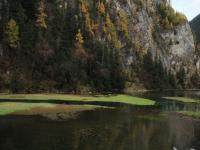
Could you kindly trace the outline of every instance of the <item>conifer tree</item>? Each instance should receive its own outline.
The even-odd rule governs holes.
[[[17,48],[19,45],[19,28],[15,20],[14,19],[10,19],[10,20],[7,24],[5,33],[6,35],[6,41],[7,45],[11,48]]]
[[[77,43],[80,47],[84,42],[83,37],[80,29],[79,29],[77,34],[76,35],[76,45]]]
[[[88,60],[89,56],[88,54],[85,50],[83,45],[84,43],[84,39],[80,29],[79,29],[76,35],[75,36],[75,47],[73,57],[73,65],[76,69],[73,70],[74,77],[72,78],[76,78],[75,81],[74,85],[77,86],[80,86],[80,81],[85,78],[86,71],[86,67]],[[77,90],[78,87],[76,87]]]
[[[86,61],[84,60],[87,60],[88,56],[88,55],[83,46],[84,42],[84,39],[80,29],[79,28],[78,32],[75,37],[76,42],[75,43],[75,54],[78,59]]]
[[[110,16],[108,13],[106,17],[105,25],[104,29],[103,29],[106,35],[107,40],[112,43],[115,48],[120,49],[122,47],[122,43],[118,40],[118,38],[115,26],[110,18]]]
[[[93,37],[94,35],[94,31],[93,31],[95,27],[94,21],[91,19],[89,9],[89,4],[87,0],[82,0],[81,3],[81,7],[80,5],[81,12],[83,16],[84,20],[85,31],[90,34],[88,35]]]
[[[120,27],[120,31],[123,33],[126,38],[128,38],[129,33],[128,32],[128,18],[126,14],[122,12],[119,12],[119,17],[118,26]]]
[[[45,0],[40,0],[39,2],[37,12],[38,10],[36,22],[36,26],[41,29],[46,29],[47,27],[45,19],[47,16],[45,12]]]
[[[99,14],[104,15],[105,13],[105,6],[103,2],[100,2],[98,6],[98,10]]]

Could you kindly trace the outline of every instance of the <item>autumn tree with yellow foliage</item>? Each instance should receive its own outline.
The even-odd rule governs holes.
[[[5,41],[10,48],[18,48],[19,44],[19,28],[15,20],[14,19],[10,19],[8,23],[7,24],[5,33],[6,37]]]
[[[103,2],[99,2],[98,6],[98,10],[99,14],[104,15],[106,11],[105,6]]]
[[[88,35],[93,37],[94,35],[94,31],[93,31],[95,27],[94,21],[91,19],[89,9],[89,5],[88,0],[82,0],[81,3],[81,7],[80,5],[82,16],[83,14],[84,22],[85,30],[90,34]]]
[[[88,55],[83,46],[84,42],[84,39],[80,29],[79,29],[75,37],[75,56],[80,60],[86,61],[88,57]]]
[[[84,40],[80,29],[79,29],[77,34],[76,35],[76,44],[80,46],[82,46],[84,44]]]
[[[45,20],[47,16],[45,12],[45,0],[40,0],[38,5],[37,12],[36,26],[40,29],[46,29],[47,27],[46,21]]]
[[[129,34],[128,31],[128,19],[127,14],[123,12],[119,12],[119,16],[118,25],[120,29],[121,33],[122,32],[127,39]]]
[[[120,49],[122,46],[122,44],[118,38],[115,26],[110,18],[110,16],[111,15],[107,14],[105,23],[103,31],[105,32],[107,40],[112,43],[114,47],[118,49]]]

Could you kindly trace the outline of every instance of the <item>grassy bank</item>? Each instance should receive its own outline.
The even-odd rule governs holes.
[[[130,104],[135,105],[154,105],[155,103],[156,102],[148,99],[125,95],[107,95],[89,96],[72,95],[56,94],[16,94],[12,95],[4,94],[2,95],[0,95],[0,100],[38,100],[55,100],[72,101],[91,102],[113,102]]]
[[[178,101],[186,103],[196,103],[199,101],[197,99],[185,97],[163,97],[164,99],[171,100]]]

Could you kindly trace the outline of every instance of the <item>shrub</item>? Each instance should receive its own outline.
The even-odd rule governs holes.
[[[175,12],[175,10],[169,5],[171,4],[161,4],[158,6],[158,10],[160,15],[160,22],[163,28],[166,29],[171,29],[175,26],[181,25],[182,24],[186,22],[187,20],[186,16],[183,14],[179,12]]]
[[[78,85],[76,90],[76,94],[81,94],[85,95],[93,93],[92,92],[92,90],[90,86],[80,85]]]

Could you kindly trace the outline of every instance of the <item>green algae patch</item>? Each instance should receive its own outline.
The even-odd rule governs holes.
[[[3,94],[5,95],[0,95],[0,100],[38,100],[55,100],[72,101],[91,102],[112,102],[129,104],[136,105],[143,105],[141,106],[150,105],[155,105],[155,101],[148,99],[137,97],[126,95],[121,94],[117,95],[103,95],[89,96],[73,95],[55,94],[12,94]]]
[[[197,99],[185,97],[162,97],[167,100],[172,100],[186,103],[196,103],[199,101]]]

